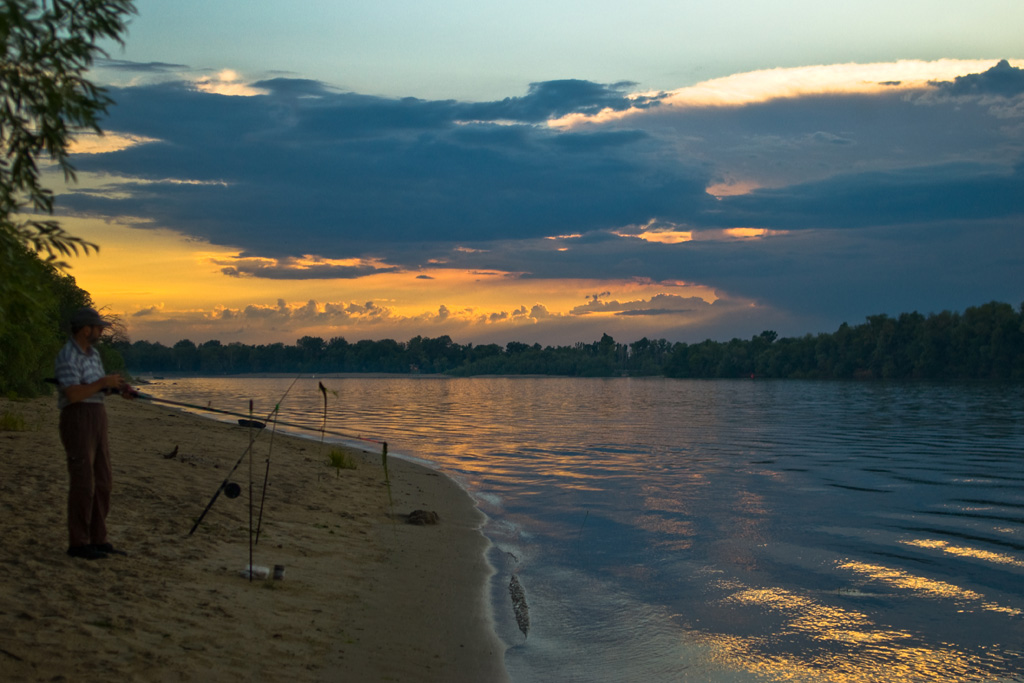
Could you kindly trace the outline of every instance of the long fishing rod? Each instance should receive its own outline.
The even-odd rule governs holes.
[[[198,410],[229,415],[245,419],[245,414],[199,405],[159,398],[142,392],[137,392],[136,397],[148,401]],[[327,430],[312,426],[275,420],[275,424],[287,427],[326,434],[339,437],[358,440],[378,444],[384,444],[383,440],[331,430]],[[275,409],[264,422],[270,422]]]
[[[220,485],[207,505],[189,532],[189,536],[193,535],[196,530],[221,493],[227,486],[232,475],[242,462],[247,454],[251,453],[252,447],[255,440],[263,432],[260,430],[255,437],[250,438],[249,446],[245,449]],[[300,374],[293,381],[276,405],[274,410],[268,415],[266,422],[272,417],[277,408],[291,390],[301,376]],[[152,397],[146,397],[150,400],[159,400]],[[140,393],[139,398],[145,397]]]
[[[252,416],[242,413],[214,408],[210,406],[205,406],[183,402],[160,398],[136,390],[133,397],[153,402],[160,403],[210,412],[232,416],[240,418],[249,418]]]

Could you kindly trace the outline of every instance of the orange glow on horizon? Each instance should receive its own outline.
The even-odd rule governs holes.
[[[533,279],[518,273],[457,269],[438,264],[416,271],[393,269],[383,262],[310,256],[286,260],[241,258],[238,250],[192,239],[170,230],[122,225],[93,219],[65,218],[68,231],[102,246],[100,252],[72,260],[71,273],[99,306],[122,317],[132,338],[171,343],[183,338],[261,343],[283,339],[290,343],[303,334],[364,338],[477,335],[490,326],[508,327],[508,339],[523,337],[512,329],[544,323],[559,328],[585,320],[602,321],[610,329],[638,330],[637,338],[647,333],[642,326],[648,319],[616,316],[619,311],[660,307],[675,300],[702,301],[708,306],[719,298],[714,290],[693,283],[634,280]],[[706,320],[712,310],[695,310],[689,305],[680,309],[681,319]],[[330,274],[335,267],[366,269],[350,277]],[[242,265],[276,276],[272,278],[243,274]],[[328,277],[294,277],[324,267]]]

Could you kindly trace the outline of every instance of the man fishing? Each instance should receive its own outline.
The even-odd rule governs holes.
[[[84,307],[75,312],[71,321],[71,336],[57,355],[55,366],[58,396],[60,438],[65,449],[70,480],[67,511],[69,539],[68,556],[90,560],[106,558],[111,554],[127,555],[110,543],[107,536],[106,519],[110,505],[112,478],[104,394],[118,392],[130,399],[135,391],[117,374],[106,374],[100,355],[95,346],[110,323],[104,320],[95,309]]]

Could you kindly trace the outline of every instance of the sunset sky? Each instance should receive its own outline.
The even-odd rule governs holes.
[[[456,342],[569,344],[608,335],[627,343],[645,337],[689,342],[751,336],[770,328],[787,337],[829,331],[872,314],[956,310],[994,300],[1021,304],[1024,290],[1024,1],[1004,0],[821,3],[802,0],[707,2],[481,2],[203,0],[139,0],[123,50],[116,46],[93,73],[117,102],[103,123],[107,136],[76,141],[77,184],[59,187],[58,209],[69,231],[99,244],[101,253],[75,259],[71,272],[102,308],[123,317],[132,339],[294,343],[302,335],[367,339],[451,336]]]

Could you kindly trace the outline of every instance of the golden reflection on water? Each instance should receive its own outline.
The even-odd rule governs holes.
[[[837,564],[838,568],[852,571],[870,581],[879,582],[889,587],[913,592],[924,597],[955,600],[961,603],[979,603],[980,609],[1017,616],[1024,614],[1020,609],[1003,606],[984,600],[984,596],[974,591],[951,584],[911,574],[905,571],[860,562],[848,561]]]
[[[758,667],[757,672],[773,674],[778,681],[807,681],[837,683],[928,683],[940,681],[956,681],[964,683],[992,683],[993,679],[979,669],[979,662],[950,649],[918,647],[904,647],[898,650],[879,648],[865,648],[863,653],[856,656],[834,653],[824,653],[804,662],[793,656],[782,656],[770,658],[767,669]]]
[[[1004,564],[1017,567],[1024,567],[1024,563],[1010,556],[965,546],[954,546],[942,540],[918,539],[916,540],[905,540],[900,542],[906,545],[922,548],[939,550],[952,555],[981,560],[998,564]]]
[[[707,634],[700,639],[712,646],[725,666],[745,670],[771,681],[824,681],[830,683],[903,683],[946,680],[969,681],[989,680],[976,658],[946,647],[926,647],[914,644],[912,633],[877,625],[866,615],[857,611],[826,605],[812,598],[778,588],[742,588],[723,601],[727,604],[755,607],[783,615],[787,620],[770,636],[742,636],[727,634]],[[786,652],[786,643],[797,643],[804,638],[818,641],[822,646],[800,652]]]
[[[980,600],[983,596],[973,591],[951,584],[911,574],[905,571],[856,561],[847,561],[837,564],[838,568],[852,571],[871,581],[877,581],[893,588],[908,590],[927,597],[936,598],[958,599],[962,601],[969,601]]]
[[[810,655],[772,652],[775,644],[765,639],[753,639],[729,635],[722,635],[702,641],[718,652],[711,657],[729,669],[737,669],[756,674],[758,679],[783,682],[832,683],[920,683],[942,681],[957,681],[967,683],[992,682],[992,678],[980,671],[973,659],[947,649],[902,647],[898,650],[866,647],[859,653],[816,652]]]
[[[902,631],[876,629],[872,621],[862,613],[822,604],[809,597],[799,595],[777,588],[745,590],[731,596],[728,601],[740,604],[753,605],[781,612],[793,612],[789,631],[799,633],[815,640],[843,643],[880,643],[909,638],[910,634]]]

